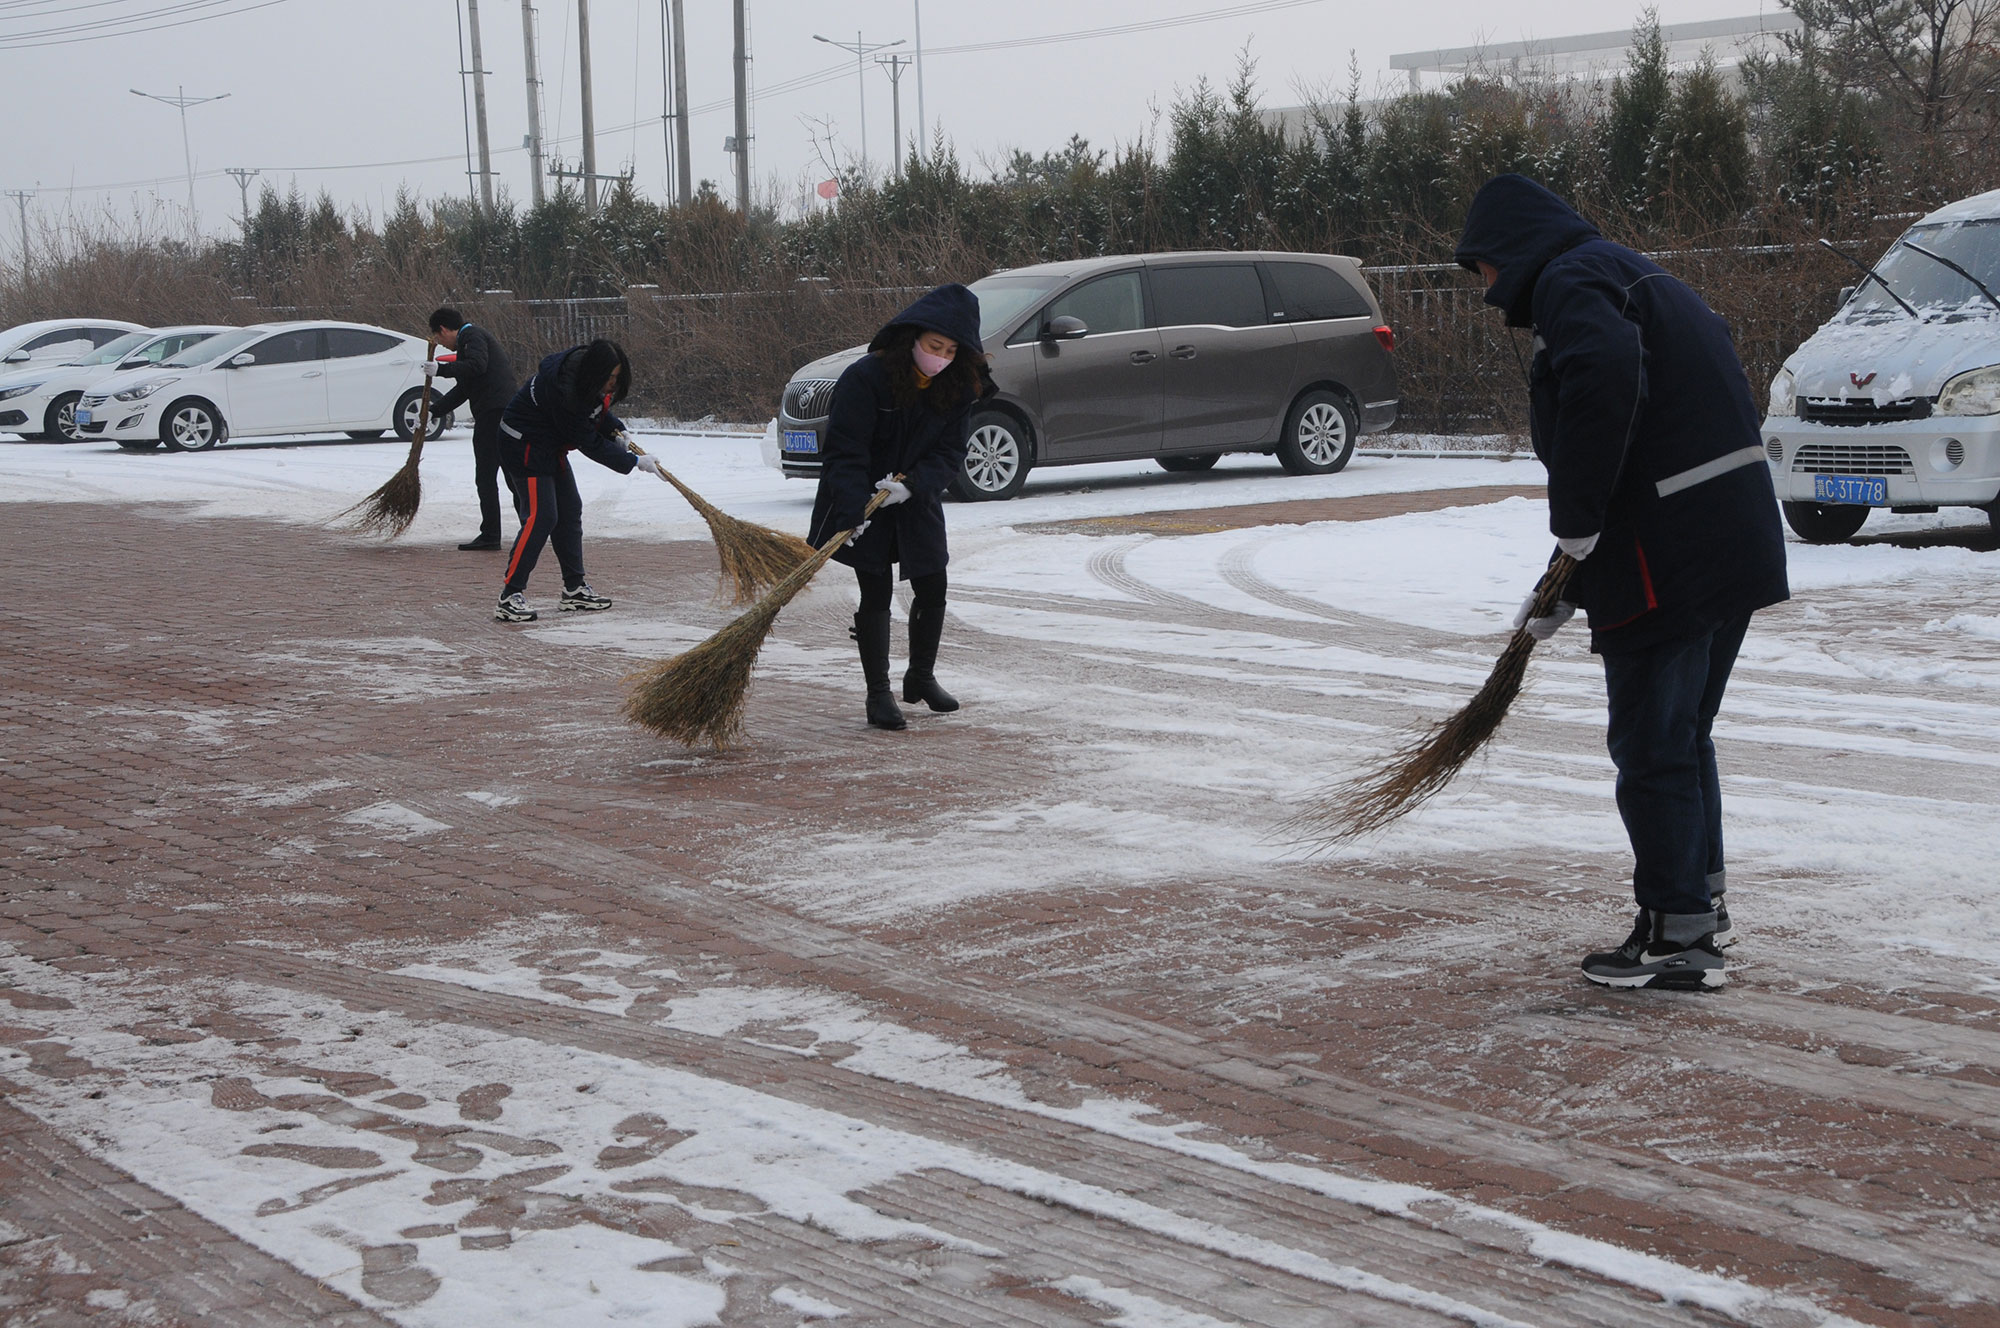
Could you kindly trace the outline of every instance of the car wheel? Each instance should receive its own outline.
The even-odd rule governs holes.
[[[1860,505],[1786,501],[1781,504],[1785,521],[1799,537],[1809,543],[1822,544],[1843,542],[1859,531],[1867,519],[1871,509]]]
[[[990,410],[975,413],[970,422],[970,435],[965,462],[951,486],[952,493],[962,501],[985,501],[1010,499],[1021,491],[1030,468],[1024,429],[1018,420],[1003,412]]]
[[[67,442],[87,441],[86,435],[82,434],[75,420],[75,411],[82,392],[72,392],[57,396],[50,402],[44,417],[44,436],[52,441]]]
[[[405,442],[414,440],[419,417],[424,388],[414,387],[405,392],[397,401],[392,417],[397,436]],[[427,437],[435,437],[449,422],[436,411],[442,396],[434,392],[431,396],[431,415],[426,431]]]
[[[1314,475],[1336,473],[1346,466],[1354,450],[1357,428],[1353,409],[1343,396],[1328,390],[1313,390],[1302,395],[1288,414],[1283,433],[1276,449],[1276,455],[1285,472],[1295,475]]]
[[[160,445],[160,440],[147,438],[145,439],[118,440],[118,445],[121,449],[134,452],[149,452],[157,449]]]
[[[381,438],[387,430],[381,429],[372,430],[347,431],[347,436],[352,439],[362,441],[371,441]]]
[[[186,452],[210,450],[227,439],[226,424],[214,406],[202,399],[191,398],[173,403],[161,414],[160,441],[172,450]]]
[[[1206,471],[1213,468],[1217,464],[1220,454],[1211,453],[1198,455],[1166,456],[1154,458],[1162,469],[1174,473],[1190,473]]]

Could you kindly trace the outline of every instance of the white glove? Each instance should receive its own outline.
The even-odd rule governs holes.
[[[848,538],[845,542],[848,545],[854,545],[870,526],[871,522],[865,520],[853,528]]]
[[[428,360],[421,365],[421,370],[425,377],[432,378],[438,376],[440,366],[438,361]]]
[[[891,506],[908,500],[911,496],[910,490],[900,481],[892,477],[886,477],[876,483],[875,488],[880,491],[886,491],[888,495],[882,506]]]
[[[635,459],[635,470],[646,472],[658,478],[664,478],[662,465],[655,456],[648,454],[640,454]]]
[[[1600,534],[1595,533],[1582,537],[1558,538],[1558,546],[1562,552],[1578,562],[1585,560],[1598,544]]]
[[[1577,605],[1560,600],[1545,617],[1532,617],[1535,596],[1531,595],[1518,608],[1512,624],[1515,629],[1525,628],[1536,642],[1546,642],[1575,614]]]

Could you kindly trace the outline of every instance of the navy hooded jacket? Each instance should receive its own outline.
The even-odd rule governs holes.
[[[1608,240],[1553,193],[1521,175],[1502,175],[1488,182],[1473,200],[1455,257],[1473,271],[1482,260],[1500,271],[1485,300],[1504,311],[1509,326],[1535,329],[1530,379],[1530,419],[1535,450],[1547,468],[1551,532],[1559,538],[1601,536],[1596,547],[1578,567],[1565,597],[1587,611],[1594,651],[1616,653],[1703,634],[1740,615],[1788,598],[1784,546],[1775,494],[1761,446],[1759,411],[1726,325],[1691,289],[1642,256]]]
[[[953,338],[961,355],[981,355],[978,297],[963,285],[950,284],[927,293],[884,326],[870,343],[870,351],[843,372],[833,391],[822,453],[822,467],[809,537],[816,544],[858,523],[879,479],[900,473],[911,495],[907,501],[879,509],[861,538],[837,551],[835,558],[863,570],[882,571],[896,563],[904,580],[943,571],[949,561],[942,495],[964,465],[971,413],[979,398],[994,390],[982,364],[976,396],[941,413],[929,403],[927,388],[913,405],[897,405],[890,367],[875,352],[897,327],[914,326]]]
[[[614,440],[625,427],[601,399],[580,404],[577,380],[588,348],[581,346],[548,355],[506,408],[501,421],[500,457],[503,466],[517,473],[535,475],[556,474],[565,467],[569,450],[580,450],[599,463],[622,474],[631,472],[638,458]],[[629,382],[629,366],[621,364],[623,380]]]

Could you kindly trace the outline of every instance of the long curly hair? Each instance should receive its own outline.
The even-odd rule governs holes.
[[[899,409],[922,403],[939,414],[948,414],[969,402],[991,394],[988,387],[992,380],[986,369],[987,357],[962,345],[947,368],[931,380],[927,388],[919,388],[920,373],[914,361],[913,348],[923,330],[909,323],[889,329],[875,353],[890,371],[893,397]]]

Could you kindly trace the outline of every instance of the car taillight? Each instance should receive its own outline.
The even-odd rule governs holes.
[[[1374,335],[1385,351],[1395,351],[1395,335],[1392,328],[1386,325],[1379,325],[1373,328]]]

